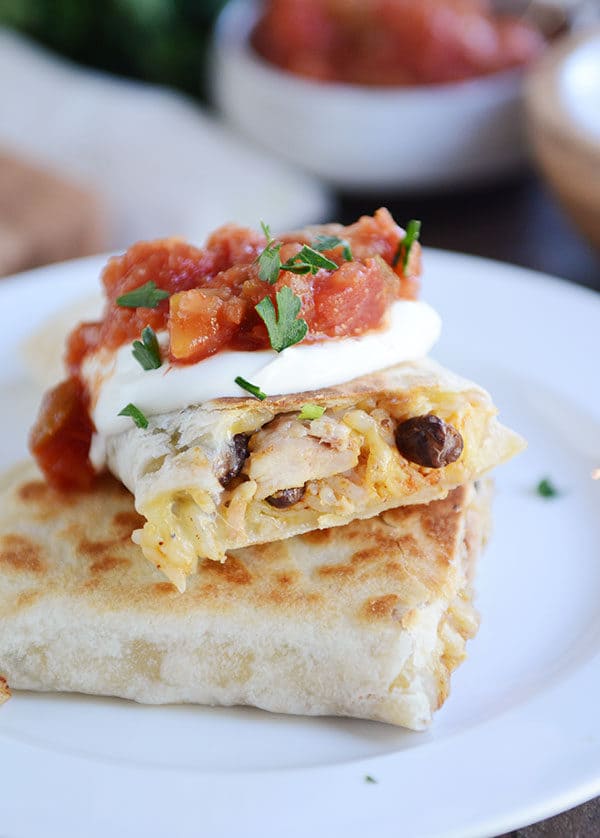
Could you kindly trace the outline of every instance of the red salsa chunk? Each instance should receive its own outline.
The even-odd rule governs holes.
[[[88,413],[83,386],[77,378],[73,377],[61,383],[46,393],[41,405],[38,418],[31,431],[29,441],[31,450],[39,465],[51,485],[59,489],[74,489],[89,488],[94,476],[94,470],[89,459],[89,451],[93,429],[93,425]]]
[[[285,234],[269,241],[264,233],[231,225],[224,226],[211,235],[202,249],[175,238],[135,244],[123,255],[110,259],[101,276],[107,302],[102,321],[80,324],[68,338],[66,359],[71,378],[47,394],[31,436],[31,450],[50,482],[63,489],[88,484],[93,473],[88,454],[93,427],[87,407],[94,397],[83,386],[82,366],[87,356],[102,349],[112,350],[139,340],[147,326],[155,332],[168,331],[170,364],[195,363],[226,349],[250,351],[271,347],[271,338],[256,306],[268,297],[277,308],[277,293],[288,286],[300,306],[299,316],[307,323],[306,342],[360,335],[386,326],[388,307],[397,299],[415,299],[420,271],[420,247],[417,241],[404,245],[405,234],[384,208],[371,217],[364,216],[351,226],[331,224]],[[122,297],[149,285],[159,294],[150,300],[149,306],[124,304]],[[280,261],[267,282],[260,272],[265,248],[274,246]],[[307,248],[318,263],[305,272],[291,268]]]

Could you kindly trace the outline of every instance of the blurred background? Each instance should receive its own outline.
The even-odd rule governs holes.
[[[136,239],[179,234],[198,242],[219,224],[231,220],[256,226],[263,217],[277,230],[328,219],[349,222],[386,204],[401,225],[412,217],[423,220],[423,244],[482,255],[549,272],[600,290],[600,0],[529,2],[505,0],[232,0],[106,0],[101,4],[66,0],[4,0],[0,6],[0,87],[4,101],[0,121],[0,274],[99,251],[122,249]]]

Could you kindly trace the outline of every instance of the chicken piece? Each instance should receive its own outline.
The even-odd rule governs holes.
[[[357,464],[360,451],[360,437],[340,421],[327,415],[312,421],[301,421],[295,416],[284,414],[265,426],[251,438],[249,445],[250,455],[243,472],[258,485],[255,498],[263,499],[282,489],[302,486],[309,480],[318,480],[353,469]]]

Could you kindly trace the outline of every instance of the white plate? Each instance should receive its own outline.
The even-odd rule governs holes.
[[[483,623],[466,662],[455,675],[451,697],[426,735],[363,721],[272,716],[255,710],[184,707],[144,707],[123,701],[56,695],[17,694],[0,712],[0,835],[5,836],[145,836],[299,836],[392,834],[410,836],[479,836],[496,834],[542,818],[600,793],[600,613],[599,512],[600,484],[589,477],[600,462],[600,409],[598,379],[599,297],[594,293],[505,265],[449,253],[427,251],[424,294],[444,315],[445,332],[436,357],[492,389],[505,420],[530,439],[529,451],[498,471],[494,537],[479,567],[478,586]],[[100,261],[84,260],[1,281],[0,380],[3,394],[0,463],[3,467],[22,457],[37,395],[18,359],[18,344],[49,314],[93,288]],[[533,488],[547,474],[564,492],[559,498],[544,501]]]

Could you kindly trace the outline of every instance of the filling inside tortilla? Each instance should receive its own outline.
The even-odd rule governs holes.
[[[257,427],[248,427],[249,416],[237,415],[225,432],[228,411],[218,411],[220,421],[214,416],[193,440],[188,432],[171,431],[169,453],[146,461],[140,479],[134,482],[119,474],[136,494],[136,506],[148,521],[134,536],[146,556],[183,590],[186,576],[195,571],[199,557],[223,561],[228,550],[252,544],[281,539],[310,530],[340,525],[402,503],[422,503],[443,496],[453,487],[482,472],[514,452],[493,450],[485,442],[495,421],[493,408],[478,403],[477,394],[438,394],[413,394],[410,412],[403,397],[382,399],[370,398],[351,407],[332,407],[315,420],[301,420],[298,413],[280,413]],[[112,470],[119,472],[119,464],[113,461]]]

